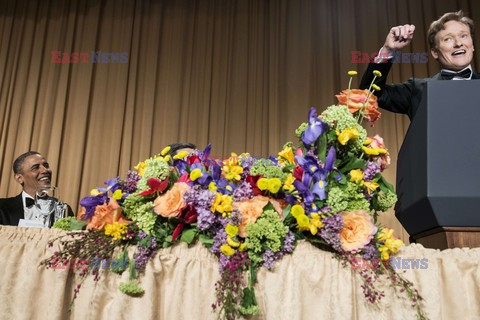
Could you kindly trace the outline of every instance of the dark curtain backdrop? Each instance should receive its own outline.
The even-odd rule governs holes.
[[[374,52],[380,48],[390,27],[407,23],[416,24],[415,37],[407,52],[427,52],[426,31],[431,21],[448,11],[464,10],[480,26],[480,0],[441,1],[435,0],[279,0],[271,1],[249,0],[199,0],[139,1],[124,0],[84,1],[54,1],[0,1],[0,197],[17,195],[21,189],[14,181],[11,166],[15,157],[28,150],[37,150],[46,156],[54,170],[54,182],[59,188],[59,195],[75,208],[80,198],[108,178],[121,175],[140,161],[158,152],[167,144],[180,141],[194,142],[200,149],[212,142],[212,154],[219,157],[248,151],[253,155],[264,156],[278,152],[286,141],[294,140],[294,129],[307,118],[308,109],[314,105],[319,111],[336,102],[333,96],[348,85],[347,70],[356,70],[361,74],[367,64],[352,63],[352,51]],[[385,113],[372,131],[383,136],[392,155],[392,165],[386,172],[386,178],[395,182],[396,156],[408,125],[407,117]],[[389,79],[393,82],[401,82],[412,76],[427,77],[438,72],[438,65],[430,56],[428,63],[401,63],[394,65]],[[88,63],[52,63],[52,51],[89,53]],[[92,52],[128,53],[128,63],[92,63]],[[383,218],[384,223],[400,229],[393,213],[389,212]],[[480,55],[476,51],[474,66],[479,64]],[[480,43],[477,32],[474,43]]]

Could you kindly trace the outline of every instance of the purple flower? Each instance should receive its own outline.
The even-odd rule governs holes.
[[[322,219],[324,227],[320,229],[320,236],[337,251],[341,251],[340,232],[343,228],[343,219],[340,214],[334,214],[336,215],[329,216]]]
[[[249,199],[253,197],[253,191],[251,186],[250,183],[249,183],[245,181],[241,181],[236,188],[233,193],[234,199],[235,202]]]
[[[380,172],[380,169],[377,163],[376,162],[368,161],[367,163],[367,167],[364,171],[364,175],[363,180],[366,181],[371,181],[375,176],[377,174]]]
[[[327,123],[323,123],[320,119],[318,119],[316,110],[312,107],[309,112],[309,121],[307,129],[303,132],[302,136],[302,140],[305,146],[308,146],[315,142],[318,138],[328,127]]]
[[[84,207],[85,207],[86,211],[84,218],[84,220],[87,220],[93,216],[95,211],[96,206],[104,204],[107,200],[108,199],[106,194],[100,194],[96,196],[87,196],[81,199],[80,201],[80,205]]]
[[[127,173],[127,177],[125,181],[123,186],[122,191],[130,194],[131,193],[135,192],[137,188],[137,184],[138,182],[141,178],[136,171],[129,170]]]

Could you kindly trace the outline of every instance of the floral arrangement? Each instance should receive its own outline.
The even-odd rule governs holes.
[[[83,198],[77,220],[68,219],[57,222],[55,226],[68,230],[86,228],[89,232],[70,232],[59,239],[62,249],[42,263],[48,267],[73,258],[86,259],[96,256],[102,259],[110,259],[116,255],[127,263],[121,268],[112,268],[119,272],[129,269],[129,282],[121,284],[119,289],[126,294],[137,295],[144,293],[137,280],[138,274],[143,272],[149,259],[154,256],[157,249],[168,247],[179,241],[191,244],[198,240],[218,257],[221,278],[215,286],[216,298],[212,305],[219,318],[230,319],[258,313],[254,289],[258,268],[273,269],[276,261],[286,254],[292,253],[298,240],[306,240],[319,248],[333,252],[344,266],[350,266],[363,280],[362,289],[368,302],[377,304],[385,294],[376,288],[381,275],[387,277],[394,287],[407,294],[420,319],[424,317],[420,296],[411,283],[395,272],[389,262],[390,256],[396,254],[403,243],[393,235],[393,231],[376,223],[378,213],[393,207],[397,198],[392,186],[381,175],[391,160],[380,136],[369,137],[362,125],[364,120],[373,125],[380,117],[376,98],[371,92],[380,89],[373,84],[369,90],[350,90],[351,78],[349,88],[337,95],[339,104],[330,106],[318,116],[314,107],[309,111],[308,122],[301,124],[295,133],[299,140],[298,145],[288,142],[277,155],[266,158],[255,158],[246,153],[234,155],[224,161],[215,161],[210,156],[210,145],[203,150],[178,150],[169,146],[156,155],[140,163],[122,179],[118,177],[105,181],[106,187],[93,189],[90,195]],[[377,261],[377,268],[357,268],[359,260]],[[91,273],[98,279],[98,269],[82,268],[80,275],[83,280]],[[130,246],[136,246],[135,252],[130,258],[126,249]],[[75,289],[75,297],[81,287],[80,282]]]

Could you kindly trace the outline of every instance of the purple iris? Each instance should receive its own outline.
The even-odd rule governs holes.
[[[323,166],[320,166],[318,160],[314,157],[310,155],[303,157],[299,156],[295,157],[296,161],[304,170],[301,182],[297,181],[293,182],[295,187],[304,198],[305,205],[309,207],[317,195],[319,200],[325,200],[327,195],[326,192],[327,181],[328,174],[332,171],[334,162],[336,158],[336,152],[334,147],[330,147]],[[311,189],[310,188],[312,182],[314,183]]]
[[[309,112],[309,121],[307,129],[303,132],[302,136],[302,140],[305,146],[311,145],[311,144],[315,142],[322,133],[328,128],[327,124],[318,119],[316,109],[312,107]]]
[[[103,193],[96,196],[87,196],[81,199],[80,201],[80,205],[84,207],[85,207],[86,211],[85,213],[84,220],[87,220],[94,215],[95,209],[97,205],[101,205],[107,202],[108,198],[106,194],[104,193]]]
[[[320,200],[325,200],[327,195],[326,194],[326,190],[325,188],[328,184],[326,180],[329,173],[333,168],[333,164],[336,158],[336,152],[334,147],[332,146],[329,150],[325,160],[325,165],[323,168],[319,168],[316,172],[314,172],[313,176],[314,183],[312,191],[315,195],[317,195]]]
[[[200,162],[195,162],[195,163],[191,165],[190,170],[192,171],[197,168],[201,170],[202,174],[202,176],[198,178],[195,182],[201,185],[207,185],[213,180],[210,174],[207,173],[209,172],[206,172],[203,166]]]

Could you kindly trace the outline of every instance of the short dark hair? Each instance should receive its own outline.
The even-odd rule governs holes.
[[[181,149],[189,148],[192,149],[196,149],[196,145],[195,145],[191,143],[175,143],[169,145],[171,149],[170,149],[169,153],[173,155],[177,151]]]
[[[464,24],[468,26],[470,30],[471,37],[473,38],[474,30],[474,24],[473,20],[464,15],[463,11],[459,10],[458,12],[449,12],[444,14],[437,20],[432,22],[428,30],[427,35],[428,42],[431,49],[436,48],[436,44],[435,39],[437,33],[445,28],[445,23],[452,21],[456,21]]]
[[[26,158],[32,155],[40,155],[40,153],[36,151],[29,151],[22,154],[16,158],[13,164],[13,170],[14,174],[17,174],[21,172],[23,164]]]

